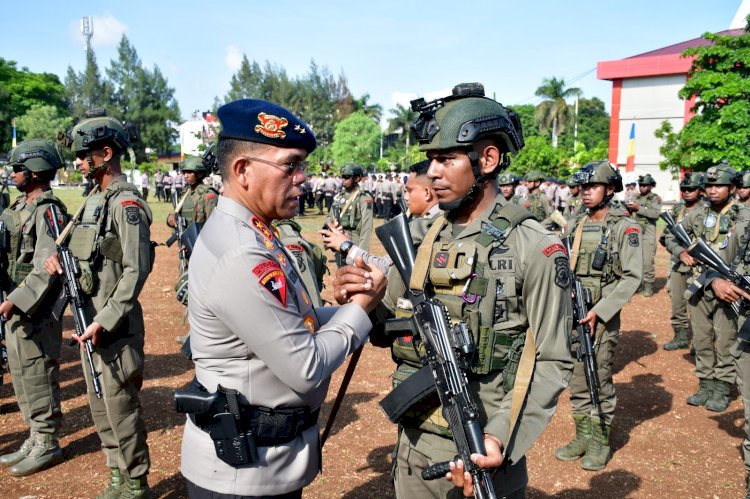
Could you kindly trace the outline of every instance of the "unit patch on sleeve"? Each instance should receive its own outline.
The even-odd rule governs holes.
[[[138,207],[134,206],[125,206],[125,216],[127,223],[134,225],[138,225],[141,219],[140,214],[140,209],[138,204]]]
[[[628,235],[628,242],[630,246],[634,247],[638,247],[639,245],[639,236],[638,232],[633,232]]]
[[[255,266],[252,270],[253,274],[260,278],[273,271],[281,269],[280,264],[276,261],[270,260],[266,260]]]
[[[543,249],[543,254],[547,257],[551,256],[553,253],[558,251],[562,253],[567,255],[567,252],[565,248],[562,244],[558,243],[554,243],[547,246],[547,247]]]
[[[635,226],[630,226],[632,227],[628,227],[624,232],[625,234],[640,233],[640,228]]]
[[[555,284],[559,287],[564,289],[568,289],[571,283],[570,264],[567,257],[556,257],[555,260]]]
[[[278,269],[267,273],[260,277],[259,282],[273,297],[277,299],[282,306],[285,307],[287,300],[287,289],[286,276],[282,270]]]

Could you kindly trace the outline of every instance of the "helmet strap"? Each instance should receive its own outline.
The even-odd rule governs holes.
[[[463,198],[447,203],[440,203],[440,208],[445,211],[450,211],[461,210],[472,203],[486,181],[496,177],[495,172],[509,164],[508,156],[504,155],[501,161],[495,169],[490,174],[482,174],[479,159],[479,153],[472,149],[467,154],[471,163],[472,171],[475,181],[467,193]]]

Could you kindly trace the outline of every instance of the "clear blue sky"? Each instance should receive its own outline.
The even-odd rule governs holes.
[[[456,82],[479,81],[504,104],[537,103],[534,92],[544,77],[560,77],[583,90],[586,97],[599,96],[610,109],[610,82],[596,80],[596,62],[627,57],[700,36],[703,32],[727,30],[741,2],[736,0],[527,1],[446,1],[442,0],[350,2],[340,1],[247,1],[200,2],[138,1],[108,3],[81,0],[74,2],[13,2],[3,7],[4,20],[0,35],[0,57],[15,61],[35,72],[52,72],[63,78],[69,64],[77,71],[84,69],[85,57],[79,23],[82,16],[94,16],[93,44],[102,74],[116,53],[115,46],[124,32],[147,67],[158,65],[175,91],[184,118],[196,110],[209,110],[216,95],[222,99],[243,52],[251,60],[282,65],[292,77],[306,72],[311,59],[338,75],[342,70],[355,97],[367,93],[387,110],[416,96],[446,94]]]

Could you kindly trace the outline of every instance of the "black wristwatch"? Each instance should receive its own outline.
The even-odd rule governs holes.
[[[354,244],[351,240],[348,240],[342,243],[341,243],[339,251],[343,254],[347,254],[348,252]]]

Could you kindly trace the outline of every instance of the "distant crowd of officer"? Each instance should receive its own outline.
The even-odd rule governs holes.
[[[394,389],[402,384],[393,477],[396,498],[472,496],[475,484],[456,455],[450,428],[424,370],[424,348],[419,337],[382,327],[387,319],[412,317],[414,307],[406,297],[421,293],[446,305],[452,320],[467,324],[477,351],[465,371],[484,434],[484,453],[471,456],[474,465],[489,468],[498,497],[525,497],[528,481],[525,455],[552,418],[562,391],[569,389],[576,437],[555,451],[556,457],[592,471],[604,469],[612,456],[610,440],[617,405],[612,363],[620,336],[621,310],[639,289],[645,297],[653,296],[657,221],[662,207],[649,174],[625,186],[619,171],[606,161],[589,162],[562,185],[530,170],[522,180],[503,170],[525,143],[519,118],[514,111],[485,96],[480,84],[460,84],[446,98],[412,103],[418,117],[412,128],[427,159],[412,166],[406,179],[367,175],[359,164],[344,164],[340,175],[306,176],[306,158],[317,146],[312,130],[294,114],[273,103],[247,98],[218,108],[223,132],[204,158],[189,158],[180,165],[187,185],[165,223],[176,230],[184,259],[176,291],[189,316],[190,337],[180,338],[195,366],[195,380],[176,396],[186,417],[181,463],[190,498],[299,497],[321,468],[318,417],[333,372],[367,341],[392,350]],[[61,462],[59,363],[62,324],[51,317],[60,286],[57,246],[68,246],[80,264],[79,278],[89,323],[74,339],[93,342],[94,373],[84,369],[90,408],[110,473],[110,482],[99,498],[150,497],[148,448],[139,395],[143,380],[145,326],[138,296],[153,265],[154,245],[150,239],[151,211],[142,193],[121,174],[120,157],[137,135],[135,126],[100,114],[80,121],[63,139],[93,187],[81,209],[71,217],[49,186],[62,161],[53,143],[25,141],[11,152],[14,180],[22,194],[0,215],[8,235],[0,237],[6,260],[2,268],[9,365],[21,415],[30,429],[28,438],[0,461],[15,477],[31,474]],[[689,348],[691,329],[699,387],[686,403],[721,412],[726,409],[736,381],[749,418],[750,356],[737,336],[749,307],[730,306],[750,294],[702,266],[669,232],[660,240],[672,256],[668,282],[675,336],[664,349]],[[750,179],[723,162],[702,174],[686,175],[680,184],[682,200],[671,211],[694,240],[703,239],[740,273],[750,266],[750,211],[742,204],[750,199]],[[369,253],[374,218],[391,219],[401,201],[407,205],[416,259],[410,282],[403,282],[389,259]],[[325,307],[320,295],[327,266],[325,253],[305,238],[295,218],[305,205],[329,209],[323,244],[343,257],[333,280],[334,307]],[[575,279],[591,294],[586,315],[579,318],[593,340],[598,390],[593,401],[584,369],[574,355],[581,340],[572,321],[571,286]],[[440,461],[452,462],[445,480],[425,481],[420,472]],[[203,182],[214,169],[222,176],[222,194]],[[750,473],[750,434],[743,444],[747,469]],[[55,241],[52,223],[67,227]],[[93,375],[101,381],[101,395],[93,391]]]

